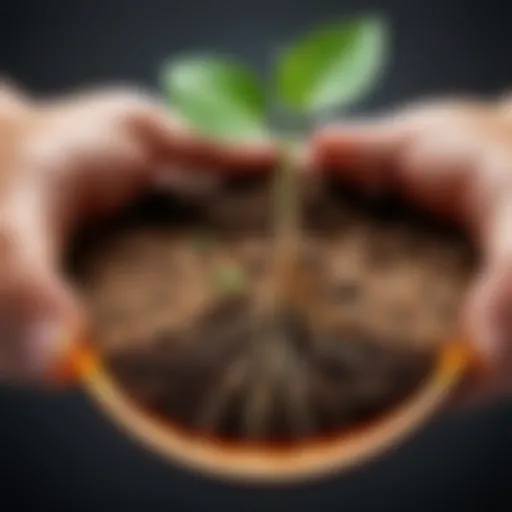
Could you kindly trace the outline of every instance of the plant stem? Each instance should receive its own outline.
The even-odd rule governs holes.
[[[275,213],[274,220],[275,235],[274,254],[274,290],[277,306],[283,306],[293,298],[293,290],[300,261],[301,231],[301,203],[299,167],[300,163],[295,146],[289,143],[282,143],[280,163],[276,171],[274,186]]]
[[[304,203],[301,186],[303,182],[302,175],[302,159],[299,146],[295,143],[286,142],[281,145],[281,157],[276,173],[274,184],[274,198],[275,202],[274,221],[275,236],[270,291],[270,303],[266,305],[272,307],[274,315],[291,314],[300,317],[310,328],[321,329],[325,326],[326,319],[321,304],[316,300],[314,288],[314,277],[310,268],[304,264],[303,251],[305,246],[303,238],[302,215]]]

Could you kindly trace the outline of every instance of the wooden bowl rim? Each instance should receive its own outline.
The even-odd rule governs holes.
[[[280,450],[247,445],[225,444],[206,437],[194,436],[168,423],[163,423],[152,417],[132,402],[111,377],[99,359],[85,350],[74,360],[86,390],[113,421],[132,437],[173,463],[214,478],[245,483],[268,484],[291,483],[314,479],[345,470],[362,463],[388,449],[411,434],[427,421],[443,405],[470,365],[471,357],[468,343],[453,341],[440,350],[435,367],[423,386],[417,390],[403,403],[372,423],[360,428],[328,439],[299,442],[288,449]]]

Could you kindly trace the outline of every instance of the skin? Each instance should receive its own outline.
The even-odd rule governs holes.
[[[204,172],[221,169],[225,172],[257,172],[262,169],[269,169],[275,156],[272,147],[221,147],[196,139],[154,99],[140,91],[116,89],[91,91],[56,100],[34,101],[10,86],[0,86],[0,269],[0,328],[4,336],[0,345],[0,377],[17,382],[41,383],[46,381],[57,361],[68,350],[73,334],[86,320],[80,304],[61,274],[61,261],[66,244],[78,224],[119,207],[152,186],[179,187],[187,193],[204,181],[208,187],[214,186],[216,172]]]
[[[99,90],[50,101],[34,101],[6,85],[0,88],[0,329],[5,334],[0,346],[0,376],[18,382],[45,382],[55,362],[69,347],[72,330],[86,320],[79,302],[61,274],[61,261],[65,247],[77,224],[119,207],[143,191],[163,183],[188,190],[206,177],[210,187],[221,173],[268,171],[277,158],[273,147],[221,147],[196,138],[152,98],[139,91]],[[439,215],[460,223],[470,232],[481,249],[484,261],[463,309],[461,323],[492,372],[477,384],[482,396],[511,390],[509,346],[504,338],[509,330],[506,313],[512,290],[512,102],[506,99],[487,103],[470,100],[441,101],[409,107],[353,126],[332,126],[319,131],[307,145],[308,167],[317,172],[333,172],[373,193],[390,187],[401,191],[406,198]]]
[[[448,100],[414,105],[355,126],[331,126],[317,133],[312,143],[312,160],[316,169],[335,173],[373,194],[386,189],[401,192],[406,199],[441,217],[457,222],[473,237],[482,255],[482,263],[461,312],[462,329],[475,348],[485,371],[477,374],[464,393],[462,401],[471,403],[505,393],[510,394],[512,387],[509,334],[512,323],[509,319],[512,288],[512,100],[506,99],[485,103],[472,100]]]

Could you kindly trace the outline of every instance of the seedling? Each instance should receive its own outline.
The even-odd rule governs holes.
[[[214,289],[223,295],[242,293],[247,287],[247,277],[242,267],[233,263],[234,264],[224,265],[218,268],[213,277],[213,281]]]
[[[277,107],[278,111],[297,120],[299,125],[311,127],[335,111],[339,112],[351,106],[370,92],[380,76],[387,52],[387,28],[383,21],[375,17],[366,17],[328,25],[312,32],[300,41],[286,48],[276,56],[274,79],[271,87],[266,88],[249,66],[234,60],[210,56],[195,56],[175,60],[164,65],[163,84],[175,112],[201,135],[234,143],[239,141],[248,142],[275,141],[281,150],[275,181],[275,251],[274,264],[275,274],[274,307],[280,308],[294,296],[293,283],[298,275],[300,264],[300,213],[301,209],[300,182],[301,161],[297,143],[306,133],[293,133],[283,137],[271,124],[270,119],[276,117],[269,105]],[[247,281],[239,278],[238,283]]]
[[[94,379],[87,379],[95,394],[117,419],[160,451],[212,474],[283,484],[362,461],[399,439],[435,411],[466,368],[459,341],[441,346],[453,325],[416,285],[405,295],[401,289],[387,305],[380,295],[394,291],[372,271],[371,259],[376,251],[400,245],[403,236],[420,234],[419,225],[383,231],[373,245],[371,224],[373,212],[355,216],[346,243],[332,243],[331,230],[313,233],[300,229],[299,220],[305,194],[299,194],[301,160],[293,140],[307,134],[299,131],[286,137],[270,128],[269,100],[311,125],[336,108],[350,106],[371,88],[383,63],[385,26],[374,19],[330,26],[283,52],[278,59],[274,93],[266,96],[249,69],[214,58],[182,60],[166,68],[165,79],[176,111],[203,135],[232,139],[274,138],[281,149],[275,184],[275,239],[271,239],[251,222],[269,207],[258,190],[245,189],[251,202],[249,233],[240,232],[244,219],[235,219],[239,201],[229,202],[231,190],[224,191],[228,206],[220,216],[183,218],[179,231],[169,233],[169,246],[161,246],[167,260],[192,254],[189,270],[201,275],[217,261],[216,284],[199,280],[177,279],[160,311],[171,311],[167,325],[161,325],[161,315],[148,315],[144,307],[134,315],[135,336],[126,330],[126,319],[118,320],[118,329],[100,319],[94,342]],[[434,237],[426,253],[392,254],[393,272],[385,277],[407,279],[414,267],[420,279],[434,285],[436,251],[446,246],[446,237]],[[105,293],[131,305],[107,250],[101,279],[96,279],[95,266],[82,265],[91,280],[85,290],[95,311]],[[440,280],[444,288],[452,282],[451,305],[457,304],[473,269],[461,263],[458,276],[449,271]],[[350,271],[354,254],[351,240],[360,243],[356,254],[366,260],[348,284],[338,270],[343,267]],[[416,318],[407,331],[397,330],[390,305]],[[310,210],[316,225],[330,227],[329,210]],[[353,298],[354,287],[361,292],[361,305],[344,315],[343,309]],[[245,295],[231,300],[209,293],[216,285],[221,292]],[[246,261],[255,282],[248,285],[240,261]],[[158,283],[159,273],[150,274],[156,280],[136,293],[150,292]],[[191,234],[190,246],[183,253],[182,234]],[[124,343],[110,341],[116,332],[124,332]],[[301,252],[302,241],[313,242],[307,255]],[[314,200],[328,200],[324,189]],[[347,214],[353,209],[346,203],[340,209]],[[211,248],[213,232],[221,235]],[[347,247],[347,255],[339,254],[337,247]],[[125,396],[136,398],[138,404],[125,401]],[[203,296],[213,300],[201,307]],[[143,237],[139,250],[147,250]],[[183,308],[174,307],[183,299]]]

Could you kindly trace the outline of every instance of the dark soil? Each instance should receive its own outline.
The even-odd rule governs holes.
[[[301,288],[308,304],[307,311],[291,307],[274,315],[262,308],[260,299],[272,283],[272,247],[270,183],[263,179],[226,183],[221,189],[199,200],[165,196],[151,196],[100,227],[85,231],[74,247],[72,272],[90,309],[95,347],[123,388],[146,408],[188,428],[232,439],[288,441],[307,436],[327,435],[370,420],[400,403],[423,383],[433,367],[438,348],[456,332],[459,307],[475,262],[471,248],[460,234],[404,208],[396,198],[365,199],[332,183],[309,183],[305,209],[301,277],[307,276],[307,288]]]

